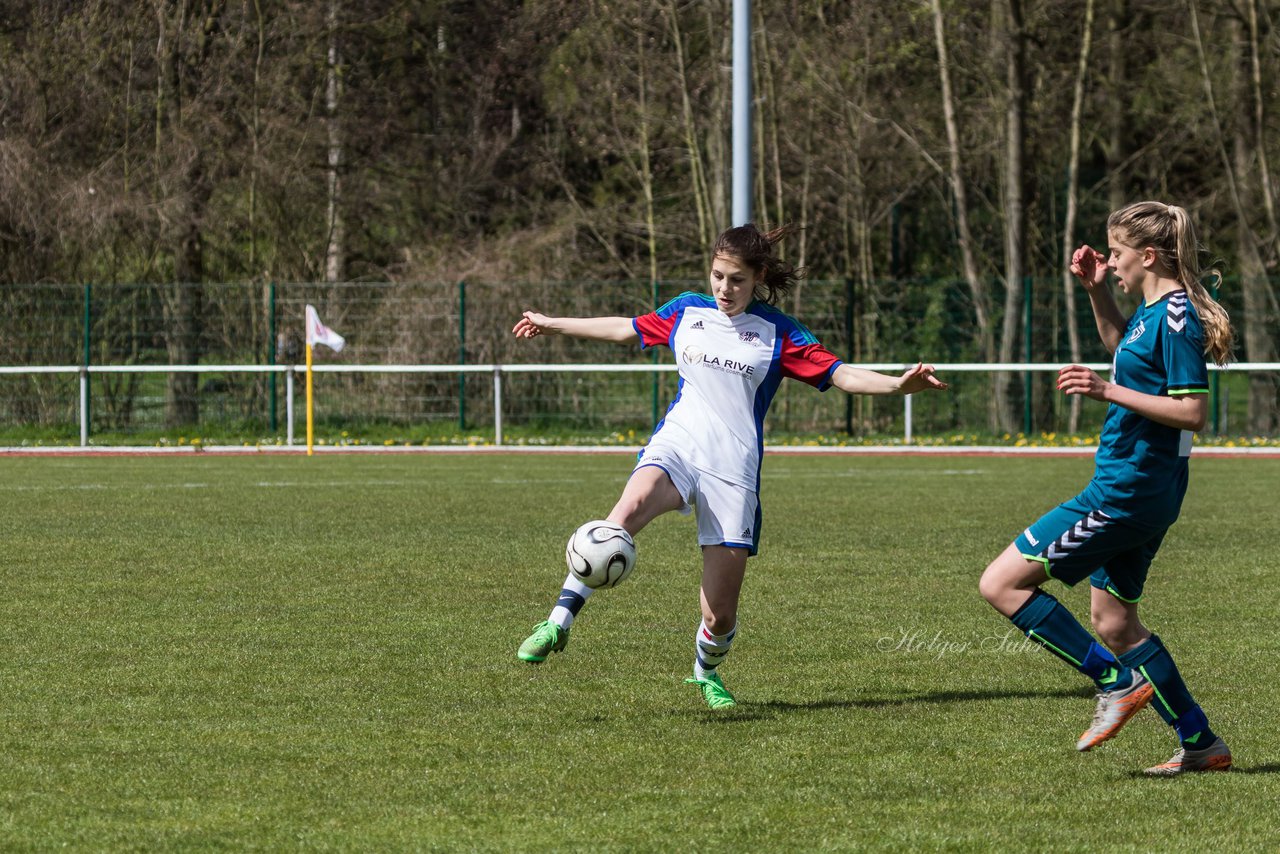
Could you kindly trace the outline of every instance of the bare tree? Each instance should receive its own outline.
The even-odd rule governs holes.
[[[328,37],[326,65],[325,120],[327,139],[327,160],[326,173],[327,205],[325,265],[325,281],[332,283],[344,280],[345,231],[342,208],[342,188],[343,148],[340,109],[342,90],[340,78],[341,70],[339,0],[329,0],[327,13]]]
[[[171,364],[195,364],[200,358],[202,284],[205,276],[203,235],[205,219],[213,189],[206,160],[207,128],[199,127],[195,104],[204,88],[223,9],[222,0],[157,0],[154,8],[157,24],[157,84],[155,104],[155,162],[162,165],[158,190],[168,213],[168,237],[173,259],[173,284],[163,289],[166,346]],[[198,374],[178,372],[168,375],[166,402],[166,422],[172,426],[195,424],[199,419]]]
[[[1022,0],[1004,0],[996,3],[1000,42],[1004,55],[1006,86],[1005,147],[1003,201],[1005,247],[1005,295],[998,358],[1001,363],[1013,362],[1015,347],[1021,332],[1024,281],[1026,274],[1026,129],[1028,90],[1026,62],[1027,41]],[[998,429],[1012,432],[1016,428],[1016,416],[1014,412],[1011,373],[997,372],[993,387]]]
[[[1090,62],[1095,0],[1086,0],[1076,73],[1073,88],[1073,97],[1069,129],[1068,182],[1062,244],[1062,270],[1063,292],[1070,357],[1071,361],[1077,363],[1082,361],[1081,339],[1076,312],[1076,293],[1078,285],[1068,268],[1076,245],[1076,230],[1078,211],[1081,127],[1086,81]],[[1068,430],[1073,433],[1078,430],[1081,403],[1079,395],[1071,395]]]
[[[948,146],[948,175],[952,196],[958,247],[960,251],[963,276],[971,294],[983,358],[993,362],[995,355],[994,339],[992,331],[991,300],[988,287],[979,270],[976,258],[974,237],[969,222],[969,205],[958,119],[952,84],[952,74],[946,36],[945,22],[940,0],[930,0],[941,89],[941,100]]]

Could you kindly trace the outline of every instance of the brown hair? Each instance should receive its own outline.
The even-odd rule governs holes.
[[[763,233],[752,223],[727,229],[718,236],[712,248],[712,257],[733,257],[755,272],[763,272],[762,280],[755,293],[756,298],[771,305],[777,305],[778,300],[787,293],[804,274],[804,270],[798,269],[774,255],[773,249],[777,243],[797,230],[794,225],[785,225]]]
[[[1201,270],[1198,259],[1199,250],[1190,216],[1184,208],[1155,201],[1145,201],[1132,204],[1114,212],[1108,217],[1107,229],[1117,233],[1126,244],[1139,248],[1152,247],[1162,263],[1185,289],[1201,320],[1205,334],[1205,351],[1217,365],[1224,365],[1231,359],[1234,336],[1227,312],[1212,298],[1202,282],[1203,277],[1212,276],[1219,283],[1223,278],[1217,269]]]

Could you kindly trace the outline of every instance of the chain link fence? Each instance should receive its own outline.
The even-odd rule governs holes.
[[[367,284],[11,285],[0,291],[0,366],[159,365],[281,365],[301,362],[305,305],[314,304],[324,322],[349,342],[340,355],[318,347],[317,361],[358,365],[436,365],[540,363],[669,364],[669,352],[561,337],[516,340],[509,331],[525,308],[570,316],[639,315],[686,290],[703,290],[702,281],[647,282]],[[984,362],[968,291],[959,281],[883,282],[870,287],[846,280],[803,281],[780,307],[802,320],[833,351],[851,363]],[[284,435],[284,375],[229,371],[90,374],[89,431],[130,441],[176,432],[267,439]],[[321,432],[388,435],[413,441],[441,433],[486,435],[494,423],[494,387],[489,375],[432,373],[328,373],[317,376],[316,419]],[[507,429],[544,434],[647,434],[676,391],[674,373],[506,373],[501,408]],[[817,393],[797,383],[783,383],[767,426],[775,434],[878,436],[901,433],[903,410],[900,400]],[[0,429],[12,436],[74,437],[78,431],[80,382],[75,374],[0,374]],[[948,375],[951,393],[916,395],[913,418],[916,435],[999,433],[991,416],[992,373]],[[1071,360],[1062,281],[1027,280],[1012,361],[1065,363]],[[1014,428],[1027,432],[1066,432],[1071,404],[1054,390],[1052,373],[1019,372],[1010,385]],[[1244,431],[1258,377],[1214,374],[1213,426],[1220,431]],[[1096,334],[1087,300],[1075,301],[1084,363],[1110,361]],[[1085,403],[1076,430],[1096,432],[1105,407]],[[1226,287],[1223,302],[1239,324],[1238,289]],[[1269,374],[1271,423],[1275,424],[1275,374]],[[995,302],[1003,304],[1002,286],[996,282]]]

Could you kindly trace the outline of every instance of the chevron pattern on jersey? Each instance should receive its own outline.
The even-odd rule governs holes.
[[[1045,552],[1045,556],[1052,562],[1066,557],[1109,523],[1112,517],[1101,511],[1096,510],[1090,512],[1053,542]]]
[[[1167,307],[1166,318],[1169,329],[1173,332],[1182,332],[1186,326],[1187,303],[1187,296],[1185,291],[1179,291],[1170,295]]]

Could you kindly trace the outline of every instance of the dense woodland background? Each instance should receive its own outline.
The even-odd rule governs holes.
[[[582,281],[662,282],[703,277],[709,240],[730,220],[731,0],[475,0],[468,2],[189,0],[6,1],[0,8],[0,284],[93,283],[153,286],[170,362],[198,362],[207,334],[201,325],[222,292],[205,283],[439,283],[446,303],[459,280],[486,286],[500,317],[467,318],[503,334],[516,307],[564,305]],[[1280,246],[1275,184],[1280,37],[1273,0],[915,0],[887,3],[755,0],[755,221],[804,225],[785,251],[816,279],[850,281],[860,323],[904,302],[896,295],[951,288],[959,295],[966,352],[980,362],[1024,359],[1024,298],[1055,310],[1071,356],[1087,355],[1094,333],[1063,272],[1063,254],[1083,240],[1102,245],[1105,214],[1126,202],[1152,197],[1188,206],[1200,227],[1207,260],[1220,262],[1244,361],[1276,361],[1280,318],[1273,283]],[[1248,430],[1269,435],[1280,429],[1276,374],[1254,373],[1249,378]],[[33,297],[27,288],[0,318],[0,348],[7,363],[40,362],[35,345],[16,332]],[[1017,424],[1020,385],[1004,375],[991,381],[987,415],[996,429]],[[194,374],[172,376],[170,420],[198,418]],[[421,351],[409,356],[423,362],[451,360]],[[410,317],[415,300],[402,300],[395,310]]]

